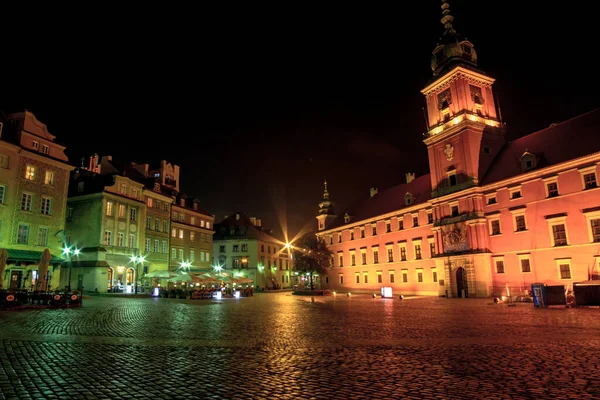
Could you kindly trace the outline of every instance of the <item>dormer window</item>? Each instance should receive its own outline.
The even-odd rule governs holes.
[[[347,212],[344,216],[344,221],[345,223],[349,223],[351,218],[350,217],[350,216]]]
[[[32,146],[33,150],[39,150],[39,142],[35,141],[33,141]]]
[[[525,151],[521,157],[520,158],[522,172],[524,172],[532,169],[536,167],[536,156],[532,153]]]
[[[405,203],[405,205],[409,205],[413,204],[413,195],[411,193],[407,192],[404,197]]]
[[[154,191],[159,192],[160,192],[160,183],[156,182],[155,181],[154,187]]]
[[[185,199],[181,199],[180,202],[180,206],[183,207],[185,206]]]
[[[462,48],[464,53],[468,55],[471,55],[471,48],[468,46],[464,44],[463,43]]]

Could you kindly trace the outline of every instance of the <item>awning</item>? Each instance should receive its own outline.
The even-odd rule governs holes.
[[[7,263],[30,262],[39,263],[42,255],[41,251],[20,250],[12,249],[7,249],[8,255]],[[54,264],[65,262],[62,258],[53,255],[49,263]]]

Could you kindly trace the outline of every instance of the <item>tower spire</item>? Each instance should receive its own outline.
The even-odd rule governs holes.
[[[329,200],[329,195],[327,187],[327,180],[325,176],[324,185],[323,200]]]
[[[447,0],[442,0],[442,4],[441,7],[443,16],[441,20],[441,22],[444,26],[445,30],[444,34],[455,35],[456,33],[455,29],[453,27],[452,23],[454,19],[454,18],[450,13],[450,6]]]

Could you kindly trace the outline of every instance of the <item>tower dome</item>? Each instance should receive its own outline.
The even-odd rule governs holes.
[[[454,17],[450,13],[449,4],[446,0],[442,0],[442,6],[441,6],[443,17],[440,22],[444,25],[445,30],[439,42],[436,46],[432,54],[431,65],[434,77],[449,70],[456,65],[465,65],[475,67],[477,66],[477,56],[473,44],[466,40],[461,40],[453,26]]]

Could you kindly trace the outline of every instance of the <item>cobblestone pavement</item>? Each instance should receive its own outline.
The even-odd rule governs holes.
[[[529,399],[596,399],[600,397],[600,309],[535,309],[532,304],[519,304],[515,307],[494,304],[485,299],[373,299],[367,296],[298,297],[285,292],[222,301],[91,297],[81,309],[0,311],[0,398],[93,399],[139,398],[158,399],[351,399]]]

